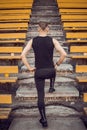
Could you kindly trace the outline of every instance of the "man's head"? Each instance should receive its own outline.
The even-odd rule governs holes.
[[[48,26],[48,24],[49,23],[40,21],[39,23],[39,27],[44,31]]]
[[[48,32],[49,31],[48,24],[47,22],[41,21],[39,22],[39,26],[38,30],[40,31],[44,31]]]

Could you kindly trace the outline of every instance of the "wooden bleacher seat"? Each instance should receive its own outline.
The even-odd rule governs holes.
[[[87,9],[59,9],[60,14],[87,14]]]
[[[71,46],[70,48],[71,58],[76,59],[87,59],[87,46]],[[79,53],[81,54],[78,54]]]
[[[81,3],[85,3],[83,2],[87,3],[87,0],[74,0],[76,1],[68,0],[57,0],[57,2],[62,3],[60,2],[65,3],[70,3],[68,2],[75,3],[79,3],[77,2]]]
[[[13,39],[17,41],[20,39],[25,39],[26,37],[26,33],[0,33],[0,40],[4,40],[2,41],[9,40],[13,40]]]
[[[15,3],[13,4],[17,3],[15,4],[20,4],[23,3],[21,4],[27,3],[25,4],[33,3],[33,0],[27,0],[23,1],[25,0],[20,1],[20,0],[19,1],[15,0],[10,0],[12,1],[6,0],[8,1],[5,0],[4,1],[0,1],[0,4],[4,4],[8,3],[6,4],[11,3],[9,4]]]
[[[58,7],[61,8],[65,8],[63,9],[68,8],[72,8],[70,9],[74,8],[76,8],[74,9],[79,8],[77,9],[82,8],[86,9],[87,7],[87,2],[79,3],[81,2],[74,3],[73,1],[72,3],[70,2],[65,3],[61,2],[62,3],[58,3]]]
[[[7,15],[5,14],[11,15],[15,15],[13,14],[18,15],[26,14],[30,15],[31,13],[31,9],[9,9],[5,10],[0,10],[0,16],[3,15]]]
[[[14,74],[18,74],[18,66],[14,66],[10,65],[12,66],[0,66],[0,83],[4,83],[11,82],[9,83],[14,82],[18,81],[17,80],[17,75]]]
[[[13,14],[15,15],[2,15],[0,16],[0,20],[1,24],[3,22],[19,22],[17,21],[22,22],[29,22],[30,17],[29,14],[25,14],[19,15],[21,14],[17,15]]]
[[[65,21],[69,22],[67,21],[87,21],[87,15],[86,14],[82,15],[84,14],[62,14],[61,16],[61,20],[64,22]]]
[[[87,73],[87,65],[76,65],[76,73]]]
[[[4,45],[2,44],[9,44],[7,43],[12,44],[20,44],[20,45],[25,43],[25,39],[21,40],[23,39],[10,40],[4,40],[4,39],[0,41],[0,44]]]
[[[11,4],[7,3],[2,4],[4,3],[0,3],[0,9],[10,9],[8,8],[15,9],[32,9],[32,3],[27,3],[29,4],[25,3],[9,3]]]
[[[10,0],[12,1],[6,0],[2,0],[4,1],[0,1],[0,3],[7,3],[5,2],[10,3],[10,2],[12,3],[16,3],[19,2],[17,3],[25,2],[29,2],[30,3],[34,1],[35,0],[17,0],[19,1],[15,0]]]
[[[87,65],[76,65],[76,73],[87,73]],[[87,76],[77,76],[76,78],[78,82],[87,82]]]
[[[0,47],[0,59],[20,59],[21,58],[21,54],[23,47]]]
[[[4,31],[2,32],[9,31],[13,31],[11,30],[15,31],[13,30],[18,31],[27,31],[28,27],[28,23],[0,23],[0,31]]]
[[[76,41],[76,43],[80,42],[84,43],[82,42],[87,42],[87,32],[66,32],[66,35],[67,43],[75,43]]]
[[[0,94],[0,105],[5,105],[5,104],[9,105],[12,104],[12,96],[9,94]],[[8,108],[4,107],[0,107],[0,120],[3,119],[8,119],[11,112],[11,107]]]
[[[83,96],[83,101],[86,102],[87,102],[87,93],[84,93]]]
[[[64,22],[63,25],[64,30],[70,30],[68,31],[73,30],[84,30],[82,31],[87,30],[87,22]]]

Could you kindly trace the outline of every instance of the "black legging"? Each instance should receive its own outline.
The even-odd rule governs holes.
[[[54,85],[55,77],[56,76],[56,72],[54,68],[46,68],[44,69],[39,69],[35,71],[35,82],[37,90],[38,100],[38,107],[39,109],[44,107],[45,105],[44,99],[45,95],[44,89],[45,85],[45,79],[50,79],[50,86],[53,85]]]

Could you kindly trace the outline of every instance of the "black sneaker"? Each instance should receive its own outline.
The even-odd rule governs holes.
[[[40,119],[39,121],[42,125],[42,127],[47,128],[48,126],[47,120]]]
[[[49,88],[49,93],[52,93],[56,90],[54,88]]]

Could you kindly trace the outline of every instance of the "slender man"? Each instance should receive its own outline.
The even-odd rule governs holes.
[[[34,75],[35,83],[37,91],[38,98],[38,102],[37,103],[39,112],[41,116],[40,120],[38,121],[41,123],[42,127],[48,127],[48,124],[45,109],[45,102],[44,100],[45,94],[44,90],[45,86],[45,79],[50,79],[50,85],[49,92],[51,92],[55,91],[54,86],[55,79],[56,75],[56,70],[57,66],[59,66],[64,60],[66,56],[67,55],[65,51],[56,39],[53,38],[48,36],[49,28],[47,23],[42,21],[40,23],[39,21],[38,29],[39,35],[36,37],[30,40],[24,49],[21,55],[22,60],[23,62],[30,72],[35,72]],[[27,57],[27,53],[31,50],[29,49],[33,48],[35,56],[35,67],[31,67],[31,66],[27,60],[26,55]],[[53,57],[54,47],[56,50],[60,55],[60,57],[56,63],[53,62]]]

